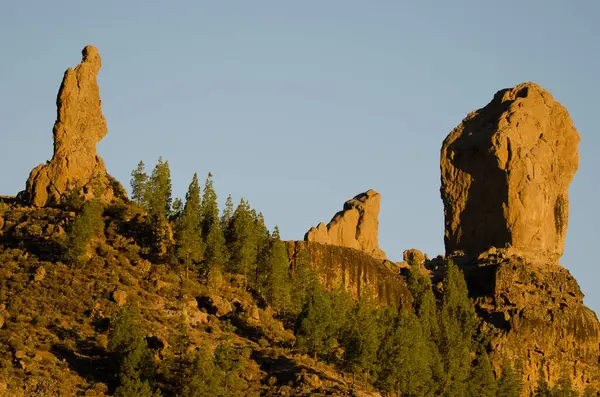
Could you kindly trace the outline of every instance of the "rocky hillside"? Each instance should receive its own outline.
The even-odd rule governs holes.
[[[307,231],[304,241],[281,241],[278,229],[267,230],[263,216],[243,200],[235,209],[230,198],[220,212],[210,173],[202,190],[195,174],[184,200],[172,200],[169,164],[160,158],[151,175],[147,175],[142,162],[132,174],[131,201],[118,181],[109,176],[95,146],[107,134],[96,77],[102,64],[97,50],[91,46],[85,47],[81,64],[66,72],[58,94],[53,159],[33,169],[23,191],[15,197],[0,197],[0,396],[107,396],[129,397],[184,396],[381,396],[528,396],[549,389],[556,395],[597,394],[600,389],[600,327],[596,315],[583,305],[583,296],[575,279],[560,264],[568,222],[568,188],[578,166],[578,135],[567,112],[548,92],[532,82],[498,92],[487,106],[469,114],[445,139],[441,153],[441,194],[444,205],[446,254],[431,260],[417,250],[406,250],[403,262],[391,262],[378,245],[379,194],[372,189],[349,200],[327,225],[321,223]]]

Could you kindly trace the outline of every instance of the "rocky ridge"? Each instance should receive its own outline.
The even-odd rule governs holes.
[[[82,52],[82,62],[74,69],[69,68],[65,73],[57,98],[57,118],[53,128],[54,152],[50,161],[33,169],[26,183],[26,189],[21,195],[24,200],[38,207],[57,204],[74,194],[88,199],[95,198],[108,203],[116,197],[125,198],[126,192],[119,183],[107,174],[105,164],[96,151],[96,144],[104,138],[107,132],[106,121],[102,113],[99,89],[96,78],[102,64],[97,48],[87,45]]]
[[[352,199],[345,202],[343,210],[337,213],[327,225],[321,222],[317,227],[313,227],[305,234],[305,241],[334,245],[351,248],[363,251],[378,259],[386,259],[385,252],[378,247],[378,232],[380,204],[380,194],[371,189],[364,193],[357,195]]]

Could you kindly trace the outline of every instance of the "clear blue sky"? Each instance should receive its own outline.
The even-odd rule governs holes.
[[[0,14],[0,130],[2,141],[0,194],[14,194],[23,188],[30,169],[51,157],[56,94],[65,69],[80,62],[80,50],[88,43],[98,47],[104,62],[98,81],[110,132],[98,148],[111,174],[128,186],[130,172],[141,158],[151,166],[160,155],[170,162],[175,194],[182,197],[194,171],[203,178],[211,170],[220,199],[231,193],[236,201],[242,196],[265,215],[269,227],[279,224],[285,239],[301,239],[310,226],[330,219],[347,198],[371,188],[381,192],[380,243],[391,259],[400,260],[404,249],[416,247],[432,256],[443,252],[443,210],[439,192],[439,151],[443,139],[467,113],[486,104],[497,90],[526,81],[537,81],[567,107],[582,137],[580,169],[571,188],[571,214],[565,255],[561,263],[575,274],[591,307],[600,310],[598,253],[600,216],[599,205],[600,138],[597,130],[600,86],[600,3],[596,1],[397,1],[184,1],[168,3],[161,1],[3,1]]]

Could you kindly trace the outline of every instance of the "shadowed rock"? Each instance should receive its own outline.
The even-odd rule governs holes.
[[[358,195],[344,204],[343,210],[337,213],[327,226],[321,222],[317,227],[313,227],[305,234],[305,241],[336,245],[361,250],[379,259],[386,259],[385,252],[378,247],[378,219],[380,208],[380,194],[371,189],[364,193]]]
[[[76,194],[86,199],[97,198],[109,203],[115,196],[125,197],[125,191],[114,179],[107,174],[103,160],[97,155],[96,145],[107,133],[106,121],[102,113],[99,89],[96,78],[101,66],[101,61],[97,48],[87,45],[82,52],[82,62],[74,69],[69,68],[65,73],[57,98],[57,119],[53,127],[54,153],[50,161],[33,169],[28,179],[24,196],[25,200],[38,207],[60,203],[64,199],[72,194]]]
[[[568,221],[568,187],[578,167],[579,157],[577,148],[580,138],[565,108],[553,99],[552,95],[534,83],[524,83],[513,88],[499,91],[487,106],[471,113],[445,139],[441,153],[441,193],[445,210],[445,242],[447,255],[460,251],[476,256],[490,247],[513,247],[533,258],[555,260],[562,256]]]

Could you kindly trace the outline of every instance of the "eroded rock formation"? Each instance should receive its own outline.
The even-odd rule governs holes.
[[[527,257],[517,256],[510,250],[500,250],[486,252],[475,262],[463,267],[470,292],[475,301],[476,310],[483,320],[490,340],[491,359],[498,372],[504,359],[522,367],[524,388],[523,395],[529,395],[536,389],[540,365],[544,367],[547,381],[555,385],[565,370],[570,375],[574,388],[582,394],[587,386],[600,390],[600,327],[595,313],[584,305],[582,293],[576,281],[569,271],[556,263],[541,264],[529,261]]]
[[[107,132],[106,122],[102,112],[99,89],[96,78],[101,66],[101,61],[97,48],[87,45],[82,52],[82,62],[74,69],[69,68],[65,73],[57,98],[57,119],[53,127],[54,153],[50,161],[33,169],[28,179],[24,196],[25,200],[38,207],[60,203],[64,199],[72,194],[76,194],[86,199],[96,197],[106,202],[110,201],[116,196],[125,197],[125,191],[113,178],[108,175],[103,161],[96,152],[96,144],[103,139]]]
[[[524,396],[536,389],[539,366],[544,366],[550,384],[554,384],[564,371],[568,372],[575,388],[581,392],[588,386],[600,388],[600,327],[596,315],[583,304],[583,296],[574,278],[557,262],[563,252],[568,220],[568,188],[578,167],[579,157],[577,148],[580,138],[565,108],[553,99],[552,95],[534,83],[524,83],[513,88],[499,91],[487,106],[471,113],[445,139],[441,153],[441,191],[445,212],[445,237],[446,253],[460,264],[465,273],[469,289],[490,339],[491,358],[498,371],[504,358],[523,366]]]
[[[441,192],[445,210],[445,242],[447,255],[459,251],[476,256],[490,247],[513,247],[530,254],[530,258],[556,260],[562,255],[568,220],[568,187],[578,167],[579,157],[577,148],[580,138],[565,108],[553,99],[552,95],[534,83],[524,83],[513,88],[499,91],[487,106],[471,113],[445,139],[441,153]]]
[[[317,227],[313,227],[305,234],[305,240],[311,242],[315,242],[352,248],[361,250],[379,259],[385,259],[385,252],[378,247],[378,220],[380,208],[380,194],[372,189],[364,193],[358,195],[345,203],[342,211],[338,212],[328,224],[320,223]]]

